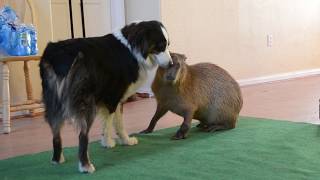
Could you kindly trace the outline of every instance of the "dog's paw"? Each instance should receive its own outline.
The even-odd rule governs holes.
[[[51,163],[55,165],[61,164],[65,162],[65,159],[63,153],[61,153],[59,161],[52,159]]]
[[[106,138],[103,136],[102,135],[101,142],[102,147],[108,148],[112,148],[116,146],[116,143],[113,138]]]
[[[79,162],[79,171],[82,173],[93,173],[95,170],[95,166],[94,168],[93,164],[90,163],[85,165],[81,165],[81,162]]]
[[[119,139],[119,144],[124,145],[131,145],[129,146],[134,145],[138,144],[138,139],[135,137],[130,137],[127,139]]]

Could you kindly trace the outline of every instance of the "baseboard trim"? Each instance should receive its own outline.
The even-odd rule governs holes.
[[[238,82],[241,87],[265,83],[269,83],[277,81],[287,80],[292,79],[305,77],[310,76],[320,75],[320,69],[311,69],[309,70],[297,71],[285,73],[277,74],[268,76],[264,76],[255,78],[251,78],[247,79],[238,80]]]

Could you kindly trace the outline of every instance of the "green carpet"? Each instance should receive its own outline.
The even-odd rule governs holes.
[[[15,179],[44,179],[48,180],[55,179],[110,179],[119,180],[126,179],[151,180],[158,179],[162,180],[173,179],[192,179],[197,180],[201,179],[234,180],[255,180],[259,179],[278,180],[313,179],[320,180],[320,128],[316,125],[243,117],[239,121],[237,128],[232,130],[214,133],[203,133],[194,128],[190,132],[188,140],[174,141],[169,139],[177,128],[164,129],[148,135],[139,135],[139,145],[130,147],[118,146],[113,149],[103,149],[98,142],[90,144],[90,154],[97,171],[93,174],[79,174],[77,168],[77,148],[64,148],[66,162],[58,166],[50,165],[51,151],[8,159],[0,161],[0,179],[10,180]]]

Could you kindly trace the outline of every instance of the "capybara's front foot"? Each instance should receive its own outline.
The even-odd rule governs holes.
[[[139,133],[142,134],[148,134],[153,132],[153,130],[147,129],[144,130]]]
[[[179,129],[174,136],[173,135],[171,139],[173,140],[177,140],[184,139],[186,138],[186,133],[182,131]]]

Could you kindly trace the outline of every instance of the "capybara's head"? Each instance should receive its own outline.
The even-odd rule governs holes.
[[[186,58],[187,59],[185,55],[183,54],[176,53],[170,52],[170,56],[172,57],[172,64],[170,64],[168,68],[163,69],[163,75],[164,81],[176,83],[175,82],[178,80],[181,73],[182,68],[185,63]]]

